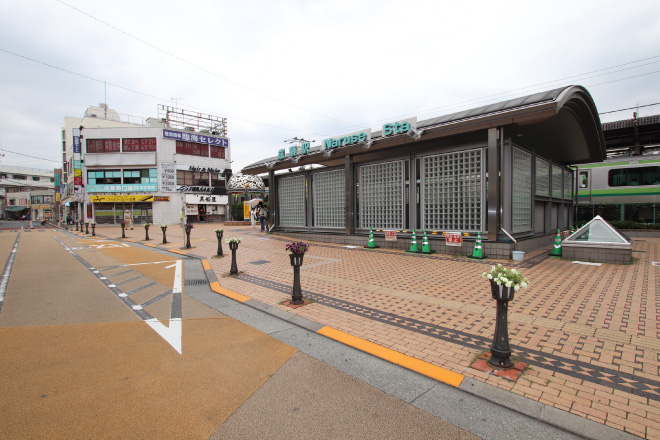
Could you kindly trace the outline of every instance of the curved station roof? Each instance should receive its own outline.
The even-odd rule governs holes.
[[[308,164],[318,164],[326,166],[344,165],[344,155],[371,154],[402,146],[417,147],[432,141],[457,135],[475,133],[493,128],[503,127],[504,136],[524,145],[559,164],[576,164],[603,161],[606,156],[605,142],[597,110],[590,93],[582,86],[568,86],[422,121],[416,122],[416,127],[405,133],[384,135],[384,130],[373,132],[370,139],[358,142],[329,149],[326,145],[312,146],[306,154],[289,157],[276,156],[259,161],[245,167],[243,173],[256,174]]]

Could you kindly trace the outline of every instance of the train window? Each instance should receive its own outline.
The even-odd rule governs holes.
[[[578,177],[579,188],[588,188],[589,186],[589,176],[587,171],[582,171],[580,172],[579,173],[579,179]]]
[[[660,184],[660,166],[649,166],[651,167],[622,168],[609,170],[608,175],[608,185],[612,187],[615,186],[627,186],[650,185],[656,185]]]

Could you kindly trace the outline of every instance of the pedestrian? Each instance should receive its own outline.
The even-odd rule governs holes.
[[[256,224],[257,217],[256,216],[256,207],[250,210],[250,215],[251,225],[252,229],[254,229]]]
[[[261,232],[265,232],[265,222],[264,207],[263,202],[259,202],[257,206],[258,216],[259,214],[259,220],[261,228]]]
[[[30,229],[33,229],[32,218],[30,212],[28,212],[25,217],[25,218],[28,223]]]
[[[131,211],[127,209],[126,211],[125,209],[124,216],[125,228],[128,229],[130,225],[130,228],[132,231],[133,227],[133,220]]]

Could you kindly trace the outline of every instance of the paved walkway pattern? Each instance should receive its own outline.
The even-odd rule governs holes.
[[[311,320],[345,335],[358,338],[450,372],[449,377],[469,377],[539,402],[644,438],[660,438],[660,348],[658,318],[660,303],[660,267],[651,264],[660,260],[660,238],[635,239],[634,263],[630,265],[585,265],[547,256],[549,249],[528,253],[524,262],[496,260],[471,260],[438,254],[422,255],[387,249],[372,250],[313,242],[301,269],[301,283],[304,295],[312,304],[293,309],[280,304],[290,298],[293,274],[284,245],[291,240],[284,236],[263,233],[249,227],[225,227],[224,238],[239,237],[243,239],[237,252],[238,276],[229,276],[231,255],[227,245],[223,243],[225,258],[217,258],[217,240],[213,231],[218,225],[195,225],[191,235],[192,247],[184,252],[207,259],[225,294],[235,292],[239,300],[253,299]],[[509,333],[513,356],[531,364],[516,383],[469,367],[489,347],[494,333],[495,302],[491,299],[489,284],[480,275],[498,263],[521,270],[531,283],[528,289],[519,291],[509,306]],[[182,250],[182,235],[178,227],[169,227],[167,237],[177,241],[159,246]],[[115,227],[100,227],[98,232],[114,239],[122,233]],[[137,242],[145,237],[138,227],[128,235]],[[161,236],[153,233],[150,245],[157,245]]]

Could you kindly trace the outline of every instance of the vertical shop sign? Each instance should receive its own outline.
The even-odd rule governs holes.
[[[175,164],[171,163],[161,163],[160,168],[160,190],[163,192],[176,192],[176,169]]]

